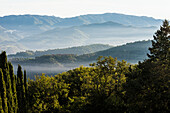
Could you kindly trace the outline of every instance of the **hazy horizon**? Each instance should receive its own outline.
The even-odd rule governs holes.
[[[140,16],[138,15],[128,14],[113,12],[106,12],[104,13],[93,13],[83,14],[77,15],[73,16],[75,15],[68,17],[62,17],[53,15],[43,14],[26,14],[28,13],[24,14],[12,14],[0,16],[1,17],[9,16],[16,15],[18,16],[23,15],[21,16],[26,15],[32,15],[45,16],[52,16],[61,18],[65,19],[63,18],[72,18],[86,15],[94,15],[107,14],[118,14],[125,15],[134,16],[143,17],[147,17],[151,18],[165,20],[160,18],[155,18],[151,16],[142,15]],[[167,19],[166,17],[165,19]]]
[[[0,0],[0,11],[1,9],[0,15],[1,17],[9,15],[23,15],[27,14],[34,15],[41,15],[54,16],[64,18],[74,17],[76,16],[90,14],[94,14],[113,13],[117,13],[129,15],[142,16],[152,17],[158,19],[170,19],[170,15],[166,15],[169,13],[170,9],[169,5],[170,1],[168,0],[155,1],[153,0],[148,1],[148,0],[139,1],[133,0],[125,0],[127,1],[121,0],[99,0],[101,1],[95,0],[92,1],[88,0],[85,1],[81,0],[71,0],[73,1],[65,0],[35,0],[37,1],[29,0]]]

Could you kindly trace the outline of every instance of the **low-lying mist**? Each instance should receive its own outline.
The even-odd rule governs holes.
[[[53,76],[57,74],[71,70],[78,67],[82,65],[85,66],[89,66],[90,63],[89,62],[85,62],[83,63],[73,63],[75,64],[69,63],[63,65],[65,66],[61,66],[50,64],[52,65],[48,64],[44,64],[30,65],[21,65],[22,67],[23,72],[25,70],[26,70],[27,76],[30,79],[35,79],[35,75],[37,75],[41,76],[43,72],[45,75],[52,76]],[[18,65],[17,64],[13,64],[14,68],[14,74],[18,75],[17,74],[17,69]]]

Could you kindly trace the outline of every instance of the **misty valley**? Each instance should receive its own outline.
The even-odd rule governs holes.
[[[106,13],[102,14],[90,14],[67,18],[63,18],[52,16],[30,15],[11,15],[0,17],[0,103],[0,113],[169,113],[170,100],[169,84],[170,76],[170,26],[168,20],[163,20],[145,16],[137,16],[114,13]]]
[[[162,20],[152,18],[148,17],[140,17],[136,16],[119,14],[115,13],[104,13],[106,14],[83,15],[75,17],[69,18],[62,18],[51,16],[27,15],[12,15],[8,16],[0,17],[0,46],[1,50],[6,51],[9,59],[16,68],[18,64],[22,64],[24,68],[28,72],[33,73],[31,78],[34,78],[34,74],[39,74],[43,73],[55,75],[57,73],[61,72],[78,67],[82,65],[88,66],[91,62],[95,62],[98,56],[109,56],[116,57],[120,60],[124,59],[130,63],[137,63],[138,61],[142,61],[147,58],[146,54],[152,42],[146,40],[151,40],[153,34],[159,26],[161,24]],[[57,54],[63,54],[61,61],[57,61],[60,59],[57,57],[49,56],[45,58],[44,54],[45,55],[54,55]],[[72,55],[68,59],[68,54]],[[143,41],[141,42],[135,42],[137,41]],[[143,48],[142,50],[139,48]]]
[[[146,41],[140,41],[132,43],[128,43],[124,45],[120,46],[113,47],[108,45],[97,44],[84,46],[75,47],[62,49],[49,50],[45,51],[37,51],[35,52],[31,51],[21,52],[16,54],[8,55],[9,62],[10,60],[14,66],[15,70],[18,70],[16,69],[19,63],[20,64],[22,65],[24,69],[26,69],[29,74],[29,78],[33,79],[35,74],[36,75],[41,75],[41,73],[44,73],[48,75],[55,75],[62,72],[67,71],[80,66],[81,65],[88,66],[92,63],[97,61],[95,60],[100,56],[111,56],[115,59],[117,57],[120,61],[125,59],[128,63],[136,64],[139,62],[137,61],[142,61],[147,58],[148,49],[151,45],[151,41],[150,40]],[[60,54],[63,53],[65,54]]]

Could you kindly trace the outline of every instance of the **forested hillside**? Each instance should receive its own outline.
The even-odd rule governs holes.
[[[152,46],[149,47],[148,58],[146,60],[134,65],[128,63],[124,60],[118,62],[117,58],[108,57],[104,57],[100,56],[95,63],[90,64],[89,67],[80,66],[80,67],[56,75],[51,77],[47,75],[36,76],[34,80],[27,80],[26,71],[24,71],[24,76],[20,65],[18,65],[17,76],[13,74],[13,67],[11,63],[7,61],[6,51],[0,54],[0,112],[3,113],[70,113],[130,113],[169,113],[170,111],[169,107],[170,101],[170,93],[169,89],[170,85],[170,67],[170,26],[167,20],[165,20],[159,30],[154,34],[154,38],[152,41]],[[72,55],[66,55],[70,58],[72,58]],[[130,44],[126,44],[128,48]]]
[[[149,40],[147,41],[139,41],[132,43],[128,43],[121,46],[114,47],[109,49],[97,52],[91,54],[81,55],[77,57],[78,61],[93,61],[99,57],[100,56],[112,56],[113,58],[117,57],[119,61],[124,59],[129,62],[132,63],[137,63],[138,61],[142,61],[146,59],[147,59],[147,58],[146,54],[150,51],[148,51],[148,47],[152,46],[151,45],[151,41]]]
[[[31,58],[25,58],[23,57],[32,56],[28,54],[33,54],[30,52],[20,53],[20,54],[24,54],[20,56],[19,54],[15,56],[10,55],[9,57],[15,57],[10,61],[14,64],[25,64],[23,65],[32,64],[56,64],[56,62],[57,62],[64,65],[66,63],[70,63],[74,64],[78,63],[92,62],[96,60],[99,56],[112,56],[113,58],[117,57],[119,60],[123,60],[124,59],[129,62],[132,63],[137,63],[138,61],[142,61],[147,58],[148,49],[151,45],[151,41],[150,40],[148,41],[140,41],[132,43],[128,43],[124,45],[110,48],[110,49],[105,50],[88,54],[79,55],[75,54],[69,54],[70,51],[66,52],[66,54],[52,54],[51,56],[49,51],[49,55],[37,56],[39,57]],[[67,49],[69,50],[76,50],[76,53],[81,51],[83,52],[81,48],[76,48],[78,49],[73,48]],[[92,48],[91,49],[96,46],[88,46]],[[86,47],[82,46],[83,49],[85,50]],[[55,52],[51,51],[51,52],[55,53],[56,50],[53,51]],[[38,53],[40,52],[35,52],[35,54]],[[17,57],[18,55],[18,59]]]
[[[29,57],[33,58],[38,56],[54,54],[73,54],[78,55],[87,54],[99,51],[105,50],[110,48],[113,46],[101,44],[91,44],[93,45],[80,46],[67,48],[59,49],[53,49],[41,51],[28,51],[30,50],[23,52],[19,52],[15,54],[8,55],[9,58],[31,58]]]

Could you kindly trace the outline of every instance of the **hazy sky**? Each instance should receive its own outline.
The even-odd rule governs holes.
[[[31,14],[48,15],[52,15],[62,17],[69,17],[86,14],[92,14],[111,13],[120,13],[133,15],[144,16],[148,16],[156,18],[165,19],[170,19],[170,0],[0,0],[0,16],[16,14]]]

